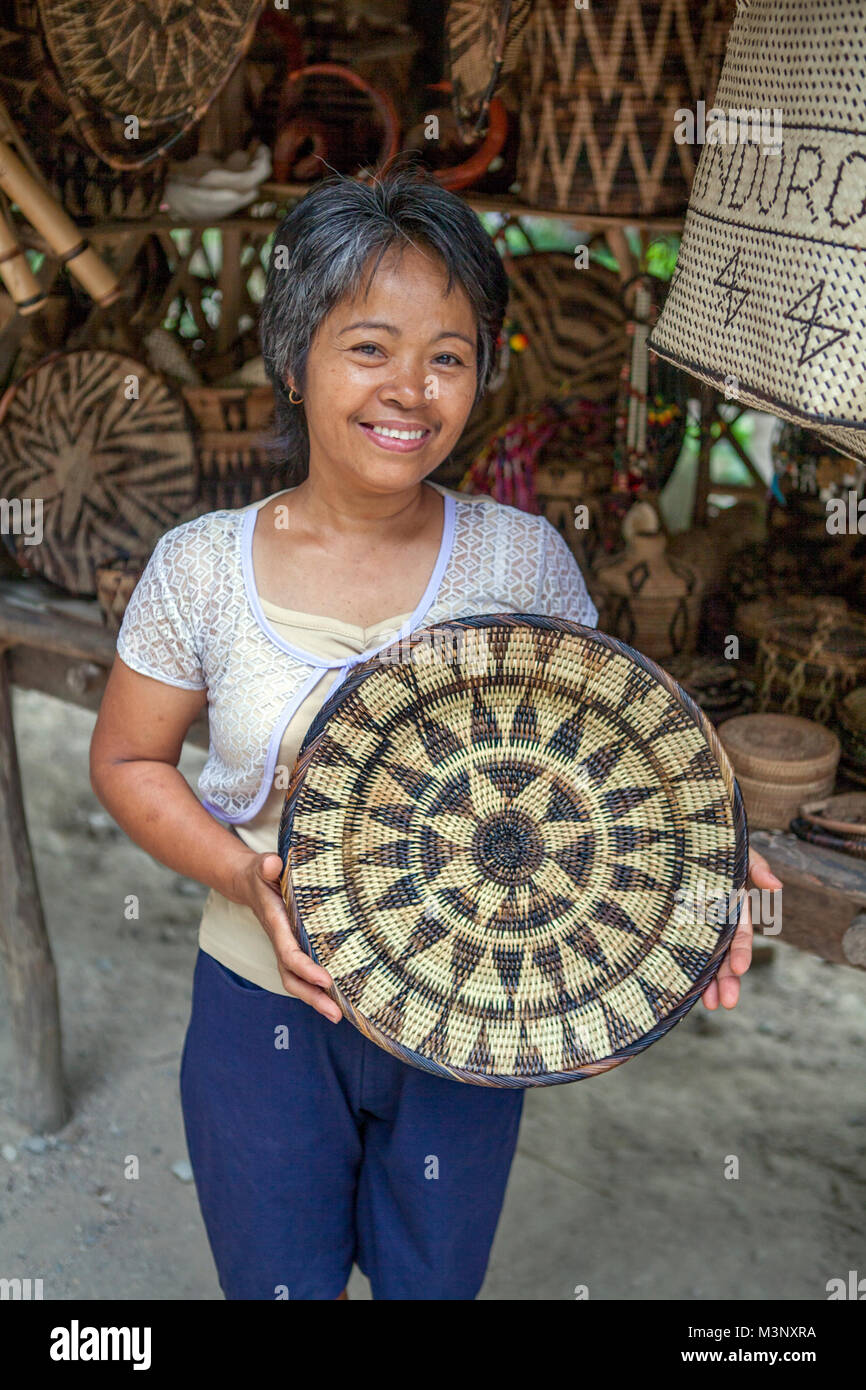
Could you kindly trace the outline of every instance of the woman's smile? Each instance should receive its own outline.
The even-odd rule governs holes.
[[[379,447],[389,451],[403,453],[414,452],[426,446],[434,433],[429,426],[416,422],[406,422],[390,420],[363,421],[359,423],[360,428],[369,439]]]

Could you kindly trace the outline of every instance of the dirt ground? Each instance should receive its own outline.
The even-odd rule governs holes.
[[[494,1300],[563,1300],[585,1285],[590,1299],[825,1300],[828,1279],[866,1273],[863,1200],[866,1193],[866,974],[805,956],[776,941],[769,960],[749,973],[738,1009],[709,1015],[700,1004],[668,1036],[630,1063],[592,1081],[528,1092],[518,1152],[482,1298]],[[89,786],[86,757],[94,717],[36,693],[15,691],[15,714],[30,835],[60,980],[66,1069],[74,1110],[72,1121],[56,1136],[31,1136],[10,1114],[10,1048],[4,986],[0,988],[0,1277],[43,1278],[44,1299],[220,1300],[221,1295],[188,1171],[178,1091],[178,1068],[188,1013],[198,920],[207,890],[157,865],[127,839],[100,807]],[[205,755],[188,748],[180,766],[194,786]],[[367,1281],[355,1270],[349,1296],[369,1298]],[[140,898],[139,921],[124,919],[128,894]],[[139,1179],[123,1176],[128,1155],[139,1158]]]

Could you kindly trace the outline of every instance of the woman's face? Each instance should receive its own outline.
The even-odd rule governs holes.
[[[385,255],[366,294],[367,272],[355,299],[340,302],[320,324],[308,354],[303,396],[310,441],[310,475],[317,473],[378,492],[398,491],[419,482],[442,462],[459,439],[475,398],[477,323],[467,295],[456,283],[447,294],[447,270],[434,254],[409,247]]]

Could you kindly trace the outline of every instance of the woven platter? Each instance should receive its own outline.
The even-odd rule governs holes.
[[[693,1006],[717,970],[736,930],[749,859],[744,806],[730,765],[710,721],[667,672],[614,637],[570,621],[521,613],[478,615],[418,630],[353,669],[310,724],[287,790],[279,832],[283,897],[301,947],[333,976],[332,998],[367,1038],[402,1060],[438,1075],[482,1085],[520,1087],[582,1080],[620,1064],[662,1036]]]

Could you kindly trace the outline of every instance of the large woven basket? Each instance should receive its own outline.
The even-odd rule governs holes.
[[[832,610],[844,613],[847,606],[843,599],[831,596],[815,598],[811,596],[790,593],[778,596],[765,596],[737,606],[735,618],[735,630],[740,640],[739,660],[752,672],[757,666],[759,645],[763,636],[779,620],[799,615],[813,615]]]
[[[280,821],[281,889],[299,942],[334,978],[331,996],[363,1035],[402,1060],[435,1074],[483,1086],[521,1087],[581,1080],[623,1063],[667,1032],[694,1004],[714,975],[737,927],[747,869],[748,841],[743,808],[732,770],[710,721],[664,670],[608,634],[565,620],[520,613],[475,616],[419,630],[355,668],[311,723],[295,766]]]
[[[838,701],[857,686],[866,682],[866,618],[837,605],[816,603],[814,607],[774,621],[763,634],[758,644],[757,706],[759,710],[801,715],[822,722],[832,718]]]
[[[693,652],[696,640],[703,585],[702,576],[683,561],[666,556],[667,537],[660,529],[654,532],[634,532],[622,553],[598,559],[589,580],[593,598],[599,610],[599,624],[654,659],[665,662],[672,657]]]
[[[711,106],[720,30],[729,20],[731,6],[716,0],[616,0],[606,5],[577,6],[573,0],[538,0],[526,32],[518,173],[523,198],[534,205],[593,214],[676,215],[684,213],[695,166],[692,146],[676,142],[677,112],[704,98]]]
[[[814,431],[847,456],[866,459],[866,269],[862,177],[866,132],[866,70],[862,54],[863,12],[861,0],[748,0],[737,5],[715,103],[724,118],[708,130],[693,183],[671,292],[649,342],[660,355],[718,389],[732,391],[740,406],[771,412]]]

